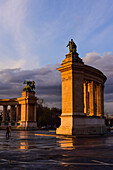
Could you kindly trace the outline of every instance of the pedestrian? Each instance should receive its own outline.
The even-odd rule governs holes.
[[[9,127],[7,125],[6,130],[6,139],[9,139]]]
[[[11,138],[11,125],[9,128],[9,135]]]

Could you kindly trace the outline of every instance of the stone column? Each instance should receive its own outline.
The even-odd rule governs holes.
[[[95,106],[96,104],[95,113],[97,117],[97,86],[99,85],[95,84]]]
[[[95,85],[93,81],[90,82],[89,95],[89,100],[90,112],[89,116],[91,116],[95,115]]]
[[[7,105],[3,105],[3,120],[1,120],[5,122],[7,118]]]
[[[19,119],[20,116],[21,118],[21,105],[17,105],[17,109],[16,116],[16,121],[20,120]]]
[[[101,85],[100,83],[97,87],[97,116],[101,116],[101,110],[102,112],[101,108],[102,110],[101,99]]]
[[[102,106],[101,111],[101,115],[104,116],[104,85],[102,85],[101,88],[101,108]]]
[[[86,82],[84,82],[84,112],[87,116],[88,114],[88,83]]]
[[[10,120],[11,122],[14,121],[15,109],[15,105],[11,105],[10,116]]]
[[[86,108],[86,82],[84,82],[84,113],[86,114],[87,113]]]

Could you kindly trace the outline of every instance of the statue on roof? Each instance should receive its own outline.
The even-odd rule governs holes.
[[[25,79],[24,84],[26,84],[26,85],[23,89],[23,91],[31,92],[35,90],[35,82],[33,81],[26,81]]]
[[[71,41],[70,40],[66,47],[70,46],[69,47],[69,52],[72,52],[74,55],[76,53],[76,49],[77,47],[73,40],[72,38]]]
[[[72,53],[72,57],[74,62],[79,63],[83,63],[82,59],[80,58],[78,53],[77,52],[77,47],[72,38],[71,41],[70,40],[66,47],[70,46],[69,47],[69,53]]]

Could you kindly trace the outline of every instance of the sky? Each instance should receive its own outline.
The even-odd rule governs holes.
[[[77,45],[77,51],[84,62],[99,69],[107,76],[107,80],[105,84],[105,112],[113,115],[113,0],[43,0],[0,0],[0,98],[7,98],[20,97],[21,95],[24,80],[34,80],[36,84],[36,93],[37,97],[44,99],[46,105],[52,107],[61,107],[61,82],[60,73],[56,69],[65,57],[65,55],[69,52],[66,46],[72,38]]]

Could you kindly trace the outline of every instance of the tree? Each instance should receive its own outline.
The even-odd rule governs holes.
[[[44,102],[44,100],[40,99],[39,101],[38,99],[37,108],[37,126],[39,127],[46,126],[48,128],[55,128],[60,126],[60,120],[59,116],[61,115],[61,110],[58,108],[52,107],[54,108],[50,108],[46,106],[43,106]]]

